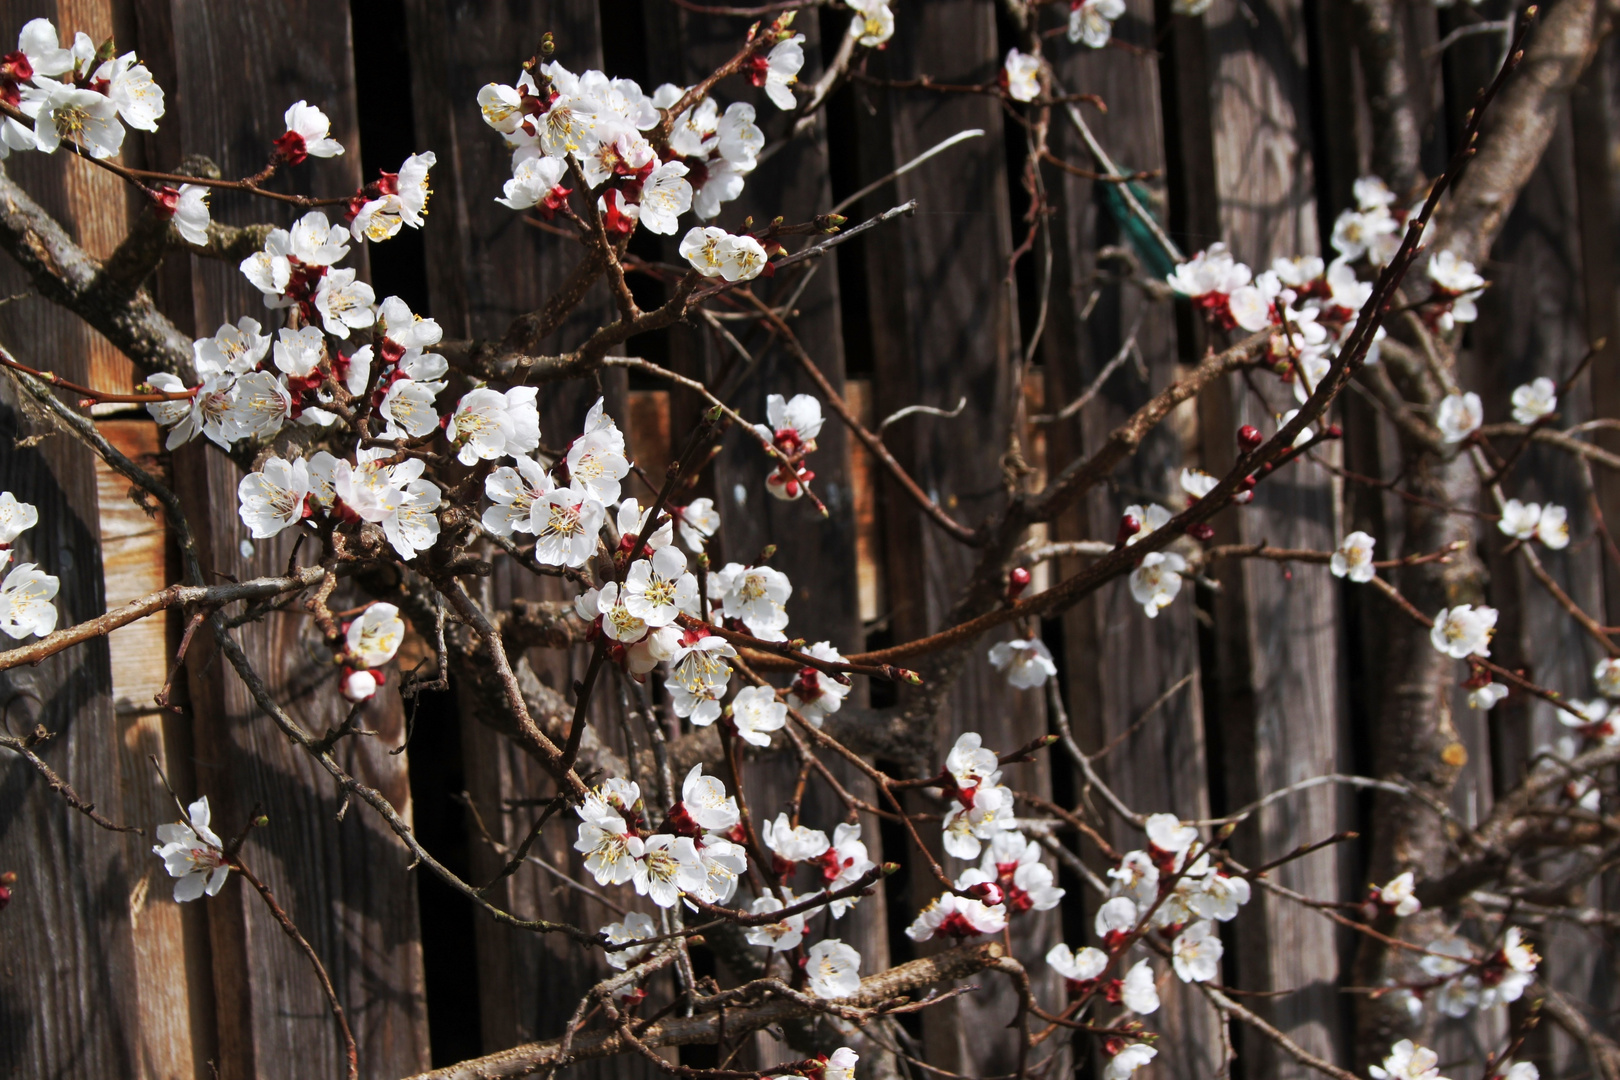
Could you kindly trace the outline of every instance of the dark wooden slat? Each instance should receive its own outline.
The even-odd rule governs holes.
[[[1066,614],[1063,623],[1069,709],[1082,747],[1092,751],[1122,736],[1152,703],[1185,676],[1194,679],[1100,763],[1104,778],[1129,805],[1143,812],[1172,812],[1189,819],[1209,816],[1194,596],[1191,588],[1157,618],[1149,621],[1122,579]],[[1060,256],[1070,268],[1070,279],[1053,285],[1054,311],[1043,346],[1051,412],[1089,387],[1134,329],[1149,379],[1142,381],[1134,358],[1117,371],[1076,421],[1053,426],[1048,468],[1056,470],[1076,454],[1098,450],[1112,429],[1177,375],[1176,332],[1169,303],[1148,301],[1139,290],[1095,280],[1099,245],[1127,244],[1098,184],[1048,170],[1063,209]],[[1120,49],[1073,50],[1058,42],[1053,49],[1065,89],[1100,94],[1108,104],[1107,114],[1089,113],[1087,124],[1121,169],[1140,171],[1165,167],[1158,73],[1150,55]],[[1059,539],[1111,539],[1126,506],[1147,501],[1173,507],[1178,503],[1175,479],[1185,458],[1182,425],[1169,423],[1156,430],[1111,486],[1097,488],[1073,520],[1059,523]],[[1219,1065],[1219,1042],[1209,1007],[1197,992],[1172,979],[1162,990],[1163,1010],[1151,1018],[1151,1029],[1162,1033],[1156,1064],[1165,1074],[1187,1080],[1207,1076]],[[1115,36],[1138,47],[1152,45],[1152,2],[1138,0],[1115,26]],[[1057,113],[1053,143],[1068,161],[1090,165],[1089,152],[1066,118]],[[1116,819],[1111,839],[1122,851],[1144,846],[1141,832]],[[1065,575],[1079,569],[1079,560],[1066,560]],[[1065,903],[1085,902],[1075,893]]]
[[[1325,568],[1238,564],[1219,568],[1224,591],[1215,598],[1216,718],[1221,727],[1227,803],[1234,807],[1306,776],[1336,771],[1342,750],[1338,588]],[[1308,119],[1303,6],[1290,0],[1255,5],[1216,4],[1206,15],[1212,176],[1188,174],[1183,183],[1212,182],[1218,201],[1216,232],[1258,272],[1276,257],[1317,252],[1318,230]],[[1232,924],[1239,985],[1254,990],[1295,990],[1290,996],[1254,1005],[1308,1050],[1332,1059],[1341,1045],[1338,995],[1331,986],[1340,961],[1336,933],[1319,915],[1258,893],[1248,912]],[[1253,504],[1217,524],[1219,537],[1328,550],[1337,544],[1336,513],[1331,478],[1317,466],[1301,465],[1261,486]],[[1344,795],[1322,787],[1263,812],[1241,829],[1232,842],[1240,857],[1256,864],[1337,832],[1343,823]],[[1247,422],[1271,431],[1276,414],[1294,406],[1287,389],[1270,381],[1266,403],[1257,402],[1235,378],[1200,403],[1204,465],[1219,476],[1233,461],[1236,429]],[[1308,895],[1336,899],[1343,890],[1337,852],[1328,851],[1279,869],[1277,880]],[[1263,1077],[1303,1076],[1303,1068],[1264,1040],[1245,1036],[1241,1045],[1247,1066]]]
[[[255,805],[262,805],[271,825],[254,831],[244,851],[322,957],[350,1015],[365,1075],[397,1075],[428,1063],[414,879],[407,874],[408,854],[373,815],[357,810],[334,822],[341,804],[325,775],[257,714],[240,683],[206,643],[189,658],[198,752],[198,789],[209,792],[223,828],[237,830]],[[286,105],[302,97],[327,112],[347,155],[294,169],[293,185],[330,194],[354,190],[360,181],[348,4],[212,4],[178,0],[169,7],[177,69],[170,114],[185,147],[206,150],[228,176],[247,174],[262,166]],[[255,895],[234,885],[210,904],[222,1076],[301,1075],[339,1057],[338,1038],[303,957],[285,940]],[[280,700],[310,729],[325,730],[346,714],[317,635],[300,614],[241,629],[238,639]],[[241,576],[285,566],[291,540],[260,543],[251,559],[236,552],[242,530],[235,512],[236,470],[216,454],[194,446],[177,456],[177,477],[211,570]],[[398,696],[383,694],[364,717],[378,737],[348,741],[341,759],[404,810],[410,805],[405,757],[386,754],[404,735]],[[186,312],[203,332],[247,313],[263,319],[262,304],[235,267],[196,263]],[[287,210],[216,195],[214,217],[232,223],[292,220]],[[348,262],[364,270],[366,252],[357,249]]]
[[[974,526],[1004,504],[1001,456],[1020,388],[1014,379],[1020,330],[1006,263],[1013,246],[999,105],[986,97],[871,90],[880,111],[863,146],[863,170],[874,177],[966,128],[982,128],[986,137],[957,152],[942,166],[914,170],[895,184],[893,202],[917,198],[918,214],[864,240],[871,321],[875,417],[918,402],[949,409],[966,396],[968,409],[955,420],[914,418],[889,429],[885,441],[922,486],[959,520]],[[903,641],[939,629],[977,557],[926,520],[895,484],[882,484],[887,574],[895,640]],[[870,72],[897,80],[925,74],[955,84],[994,81],[1000,64],[993,5],[975,0],[944,0],[914,9],[900,24],[886,51],[869,59]],[[1039,694],[1012,690],[984,657],[992,641],[983,640],[964,658],[961,673],[936,719],[936,751],[942,756],[960,732],[976,729],[990,746],[1014,746],[1047,730]],[[1005,1024],[1013,1009],[1005,986],[981,980],[981,991],[925,1013],[924,1042],[931,1064],[970,1074],[997,1074],[1015,1068],[1015,1039],[982,1037]],[[1056,919],[1028,914],[1014,937],[1015,951],[1037,971]],[[1035,791],[1047,790],[1046,762],[1017,769],[1008,778],[1013,785]],[[925,904],[939,889],[911,855],[912,904]],[[865,213],[892,205],[887,192],[864,200]]]

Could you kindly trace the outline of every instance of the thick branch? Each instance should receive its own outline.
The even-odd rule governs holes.
[[[609,1057],[632,1049],[616,1031],[600,1029],[576,1034],[566,1057],[559,1053],[563,1039],[532,1043],[414,1076],[409,1080],[494,1080],[498,1078],[527,1076],[541,1069],[573,1061]],[[842,1008],[871,1008],[935,984],[967,977],[994,965],[1005,954],[1002,945],[993,942],[970,947],[954,949],[911,962],[863,979],[858,993],[835,1003]],[[685,1017],[674,1017],[652,1025],[639,1035],[639,1041],[650,1048],[718,1042],[722,1028],[729,1041],[776,1023],[817,1012],[816,1008],[793,1000],[771,999],[759,1005]]]

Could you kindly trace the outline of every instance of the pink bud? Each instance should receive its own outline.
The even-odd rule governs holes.
[[[1238,431],[1237,436],[1239,443],[1245,451],[1251,451],[1259,447],[1263,441],[1263,437],[1260,431],[1252,425],[1243,425]]]
[[[1008,574],[1007,596],[1008,600],[1016,600],[1021,593],[1028,587],[1031,581],[1031,575],[1029,569],[1022,567],[1015,567]]]
[[[1123,546],[1129,538],[1137,534],[1141,528],[1141,522],[1133,515],[1127,514],[1122,516],[1116,538],[1116,545]]]
[[[1196,523],[1187,527],[1186,534],[1200,541],[1207,541],[1213,538],[1215,531],[1208,523]]]

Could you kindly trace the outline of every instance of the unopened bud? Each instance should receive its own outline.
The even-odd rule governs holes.
[[[1134,515],[1126,514],[1121,518],[1116,538],[1116,545],[1123,546],[1129,539],[1140,531],[1141,523]]]
[[[1240,427],[1237,434],[1239,444],[1246,451],[1251,451],[1259,447],[1263,441],[1263,437],[1261,433],[1255,426],[1246,424]]]
[[[1343,433],[1340,425],[1336,424],[1329,424],[1322,432],[1324,438],[1331,439],[1336,439],[1341,438]]]
[[[1213,538],[1215,531],[1209,523],[1194,523],[1186,528],[1186,534],[1200,541],[1207,541]]]
[[[16,873],[12,871],[7,871],[0,874],[0,885],[9,886],[14,885],[18,879]]]
[[[269,825],[270,821],[267,815],[262,814],[254,820],[255,827],[264,827]]]
[[[1008,600],[1016,600],[1021,593],[1031,584],[1031,573],[1026,567],[1015,567],[1008,573],[1007,596]]]
[[[912,686],[919,686],[923,685],[923,680],[921,676],[918,672],[908,669],[899,669],[899,675],[901,680]]]
[[[756,565],[761,565],[769,561],[777,552],[778,548],[776,544],[769,544],[762,548],[756,561]]]

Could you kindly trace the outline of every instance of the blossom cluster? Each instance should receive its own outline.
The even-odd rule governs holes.
[[[42,571],[33,563],[19,563],[8,572],[0,586],[0,629],[15,640],[34,635],[44,636],[55,630],[58,614],[53,602],[59,590],[59,579]],[[10,491],[0,492],[0,570],[6,569],[12,558],[12,543],[24,532],[36,526],[39,517],[37,508],[28,503],[18,501]]]
[[[35,18],[22,26],[16,50],[0,59],[0,95],[33,122],[31,127],[10,116],[0,123],[0,160],[15,150],[36,150],[53,154],[64,139],[76,142],[95,158],[112,158],[120,152],[126,133],[124,125],[153,132],[165,110],[164,93],[132,52],[118,55],[110,39],[99,48],[85,32],[77,32],[71,45],[62,48],[56,26],[45,18]]]

